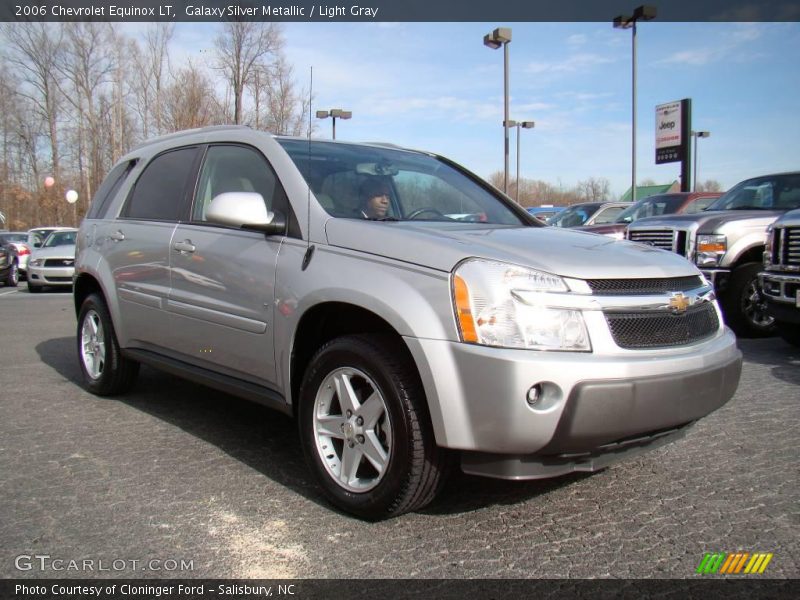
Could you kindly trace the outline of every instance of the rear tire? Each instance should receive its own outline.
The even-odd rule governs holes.
[[[16,261],[12,262],[12,263],[6,276],[5,282],[4,282],[7,287],[17,287],[19,282],[19,276],[18,265]]]
[[[401,342],[387,336],[371,335],[356,335],[333,339],[315,354],[305,374],[299,397],[299,429],[305,456],[329,500],[340,509],[365,519],[374,520],[395,516],[418,509],[432,501],[443,485],[450,466],[450,454],[436,445],[425,396],[417,371]]]
[[[120,394],[129,390],[135,382],[139,369],[139,363],[125,358],[121,353],[109,311],[102,297],[97,294],[91,294],[82,303],[78,318],[77,335],[77,350],[85,387],[94,394],[101,396],[110,396]]]
[[[776,329],[774,319],[770,316],[758,284],[758,274],[761,269],[761,265],[757,263],[748,263],[736,268],[732,273],[728,287],[722,300],[722,306],[727,323],[738,336],[755,338],[768,337],[774,334]]]

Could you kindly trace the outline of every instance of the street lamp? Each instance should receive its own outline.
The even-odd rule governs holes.
[[[656,6],[642,5],[635,9],[632,16],[626,15],[617,16],[613,21],[613,27],[624,29],[632,28],[632,197],[631,201],[636,202],[636,63],[636,21],[643,20],[647,21],[652,20],[656,17]]]
[[[516,153],[516,191],[515,198],[518,204],[519,202],[520,169],[520,128],[531,129],[535,127],[535,121],[523,121],[519,122],[512,120],[506,122],[506,127],[516,127],[516,140],[517,144]]]
[[[324,119],[330,117],[332,118],[332,138],[336,140],[336,119],[338,118],[346,120],[352,118],[352,112],[339,109],[332,109],[328,111],[324,110],[317,111],[315,116],[319,119]]]
[[[697,139],[710,137],[710,131],[691,131],[691,136],[694,137],[694,168],[693,183],[694,181],[693,191],[697,191],[697,155],[698,157],[697,148]]]
[[[510,28],[497,28],[492,32],[485,35],[483,41],[484,45],[492,49],[497,49],[503,46],[504,50],[504,159],[504,185],[503,190],[506,194],[508,190],[509,158],[509,133],[506,124],[509,120],[509,56],[508,45],[511,41],[512,37],[512,33]]]

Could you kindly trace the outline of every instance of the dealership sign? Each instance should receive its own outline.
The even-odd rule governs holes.
[[[681,161],[685,157],[684,148],[684,143],[690,135],[684,129],[686,100],[661,104],[656,107],[656,152],[655,163],[660,164]]]

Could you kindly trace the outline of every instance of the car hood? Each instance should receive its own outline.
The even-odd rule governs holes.
[[[325,225],[329,245],[395,259],[449,272],[461,261],[467,258],[476,257],[522,265],[568,277],[581,278],[626,278],[675,277],[696,274],[694,266],[678,255],[651,247],[575,231],[549,227],[496,227],[467,224],[394,222],[378,222],[331,218]]]
[[[67,245],[44,248],[39,248],[34,250],[31,255],[31,259],[62,258],[75,258],[76,245],[72,244],[71,245]]]
[[[786,211],[762,210],[729,210],[727,211],[714,211],[679,215],[673,214],[656,217],[648,217],[636,220],[629,226],[631,230],[665,226],[683,228],[688,228],[695,224],[699,226],[698,230],[712,232],[723,224],[739,221],[758,221],[763,220],[765,227]]]

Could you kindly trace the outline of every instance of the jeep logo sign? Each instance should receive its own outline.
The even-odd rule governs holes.
[[[683,105],[682,101],[675,101],[656,106],[656,164],[681,161],[683,157],[682,147],[683,137],[686,133],[682,131],[682,117]]]

